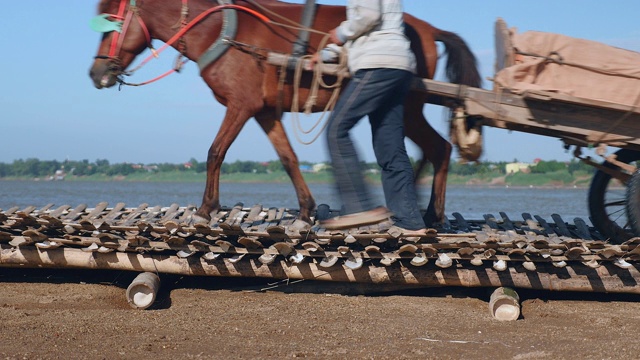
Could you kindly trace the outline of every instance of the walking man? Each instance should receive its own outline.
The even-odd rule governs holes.
[[[330,38],[333,43],[344,46],[348,51],[348,63],[351,79],[343,91],[328,121],[326,138],[338,191],[343,203],[344,215],[324,221],[322,225],[329,229],[341,229],[381,222],[390,217],[403,234],[418,236],[425,233],[425,225],[418,208],[412,167],[404,145],[403,105],[415,72],[416,61],[404,32],[402,0],[348,0],[346,21],[330,32]],[[375,205],[360,169],[360,161],[350,135],[350,131],[366,115],[370,120],[374,152],[381,171],[381,177],[387,208]]]

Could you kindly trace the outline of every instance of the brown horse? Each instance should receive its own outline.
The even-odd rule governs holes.
[[[288,110],[292,109],[293,87],[289,82],[279,91],[279,67],[265,63],[264,58],[246,48],[232,47],[215,62],[201,70],[201,76],[213,92],[216,99],[227,108],[223,122],[209,150],[207,160],[207,179],[202,203],[195,215],[209,220],[211,211],[219,209],[219,179],[221,166],[227,151],[249,118],[255,118],[269,138],[293,184],[298,198],[301,219],[310,223],[311,212],[316,206],[314,199],[300,172],[297,157],[290,144],[280,120],[278,109]],[[105,31],[90,73],[96,88],[110,87],[116,84],[117,78],[150,43],[150,38],[168,42],[178,31],[181,20],[181,7],[188,3],[188,21],[219,4],[211,0],[165,0],[121,0],[102,0],[98,6],[98,14],[123,14],[126,28],[121,31]],[[438,58],[436,41],[442,42],[448,54],[446,73],[451,82],[478,87],[481,81],[475,58],[463,40],[456,34],[438,29],[425,22],[407,14],[405,18],[407,35],[418,62],[418,77],[433,79]],[[422,111],[427,95],[413,91],[407,98],[404,115],[407,136],[420,147],[424,155],[418,166],[420,170],[429,160],[435,168],[430,202],[424,219],[427,226],[444,218],[446,180],[452,147],[427,122]],[[246,11],[237,11],[238,21],[236,41],[250,45],[255,49],[268,49],[273,52],[290,53],[297,38],[297,30],[264,21]],[[180,41],[170,45],[195,62],[219,36],[223,25],[222,12],[213,12],[184,33]],[[285,18],[296,20],[301,18],[304,5],[293,4],[272,0],[253,0],[249,1],[235,1],[236,5],[262,12],[281,15]],[[345,6],[317,5],[312,29],[327,32],[340,24],[346,17]],[[310,74],[306,74],[302,81],[298,106],[302,108],[309,92]],[[331,96],[330,91],[320,90],[314,111],[321,111]],[[311,33],[308,53],[314,53],[324,38],[321,34]]]

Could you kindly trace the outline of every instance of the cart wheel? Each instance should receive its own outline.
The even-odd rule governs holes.
[[[632,231],[634,236],[640,236],[640,170],[637,170],[632,176],[627,185],[627,195],[626,197],[627,201],[626,206],[627,216],[629,220],[630,227]]]
[[[594,175],[590,187],[588,197],[588,204],[592,222],[596,229],[613,243],[621,243],[633,236],[633,231],[627,216],[627,191],[624,187],[628,184],[622,184],[603,171],[597,170]],[[626,163],[634,162],[640,160],[640,152],[624,149],[616,152],[617,160]],[[613,169],[619,169],[617,166],[605,161],[603,166]],[[640,213],[640,201],[635,200],[635,213]],[[637,191],[638,197],[640,200],[640,190]],[[640,224],[640,217],[637,216],[638,221]]]

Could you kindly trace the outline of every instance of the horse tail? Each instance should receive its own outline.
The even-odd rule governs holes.
[[[481,87],[482,80],[478,68],[476,58],[462,38],[456,34],[448,31],[438,30],[435,35],[434,39],[443,43],[445,47],[445,51],[447,58],[445,73],[450,82],[471,87]],[[452,118],[450,129],[451,140],[457,147],[460,156],[468,161],[477,161],[481,156],[483,147],[482,134],[482,119],[474,116],[464,117],[461,113]],[[461,111],[456,108],[456,112]]]
[[[449,81],[453,83],[481,88],[482,82],[481,76],[479,72],[476,58],[464,40],[458,35],[452,32],[442,30],[438,30],[435,34],[434,40],[443,43],[447,57],[447,61],[445,66],[445,73]]]

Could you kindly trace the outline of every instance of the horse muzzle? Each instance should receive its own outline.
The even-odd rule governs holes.
[[[121,67],[115,62],[111,59],[105,59],[97,58],[90,70],[89,74],[94,84],[97,89],[108,88],[114,86],[118,81],[118,77],[122,72]]]

